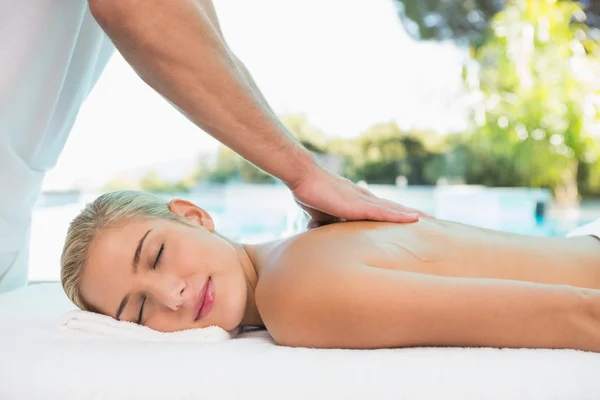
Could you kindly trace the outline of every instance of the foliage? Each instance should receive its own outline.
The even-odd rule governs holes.
[[[444,0],[393,0],[397,6],[398,14],[408,33],[416,39],[431,40],[453,40],[459,43],[468,44],[476,48],[483,44],[489,31],[489,25],[496,15],[503,10],[510,0],[468,0],[464,1]],[[585,10],[587,17],[585,23],[591,27],[600,27],[600,2],[593,0],[581,0],[577,3]]]
[[[467,180],[492,185],[548,187],[569,196],[575,196],[579,165],[598,162],[598,140],[593,134],[599,123],[600,87],[597,78],[600,73],[598,42],[590,37],[588,28],[579,22],[584,16],[580,7],[575,2],[543,0],[521,0],[510,2],[503,11],[495,15],[492,22],[493,33],[481,47],[474,51],[474,63],[466,69],[465,78],[477,101],[474,111],[474,126],[468,146],[473,167],[469,172]],[[473,166],[473,160],[480,163]]]
[[[327,146],[327,139],[325,134],[319,129],[312,125],[305,114],[301,113],[295,114],[288,114],[280,116],[280,120],[283,124],[296,140],[297,140],[305,147],[309,150],[316,153],[324,153]]]
[[[256,167],[254,165],[241,158],[239,168],[239,177],[243,182],[260,184],[267,183],[275,183],[275,178]]]
[[[345,175],[354,181],[362,180],[373,183],[379,183],[394,184],[398,176],[405,176],[410,184],[428,184],[436,182],[425,174],[425,166],[433,157],[433,153],[429,151],[416,135],[409,135],[401,131],[395,122],[374,125],[356,139],[332,141],[329,148],[332,153],[343,156],[346,161]]]
[[[330,138],[302,113],[282,115],[280,121],[292,136],[313,153],[344,159],[343,175],[355,181],[364,180],[370,183],[395,183],[398,176],[405,176],[409,184],[435,184],[439,179],[491,186],[529,186],[552,188],[559,197],[576,197],[578,191],[585,195],[600,195],[600,28],[600,2],[592,0],[571,1],[563,0],[394,0],[409,32],[422,39],[453,39],[471,46],[472,61],[464,69],[465,84],[473,96],[472,124],[469,131],[441,136],[429,131],[402,131],[395,122],[385,122],[372,126],[355,139]],[[136,183],[141,189],[157,191],[188,190],[202,181],[217,183],[237,182],[272,183],[276,180],[225,147],[221,147],[212,163],[203,161],[193,173],[180,182],[168,183],[151,172]],[[108,184],[112,189],[132,185],[129,177]]]
[[[276,180],[272,177],[244,159],[227,147],[221,146],[218,151],[217,157],[215,165],[211,168],[204,167],[202,172],[199,176],[199,180],[205,180],[212,183],[224,183],[232,181],[239,181],[247,183],[274,183]],[[305,114],[289,114],[281,116],[280,120],[288,130],[303,146],[316,153],[325,153],[326,141],[324,133],[313,126],[312,127]]]
[[[247,183],[273,183],[274,179],[272,177],[245,160],[226,146],[221,146],[218,151],[215,165],[211,168],[207,167],[204,168],[204,173],[200,174],[199,180],[205,180],[212,183],[226,183],[232,181],[239,181]]]
[[[140,179],[139,185],[141,190],[153,192],[166,192],[164,193],[183,192],[188,191],[195,185],[195,181],[192,177],[184,179],[178,182],[172,183],[160,178],[155,172],[149,172]]]

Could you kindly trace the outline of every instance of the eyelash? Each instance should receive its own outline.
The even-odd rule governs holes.
[[[160,248],[157,255],[154,263],[152,267],[153,271],[157,267],[161,259],[162,254],[164,250],[164,243],[163,243]]]
[[[143,325],[143,324],[142,320],[141,320],[144,307],[147,297],[145,294],[142,299],[142,300],[138,317],[138,324]]]

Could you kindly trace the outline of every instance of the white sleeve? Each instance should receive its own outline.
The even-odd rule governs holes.
[[[22,249],[16,250],[14,251],[0,252],[0,293],[6,292],[26,286],[28,281],[28,246],[25,245]]]

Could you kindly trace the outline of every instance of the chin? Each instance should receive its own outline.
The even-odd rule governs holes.
[[[232,296],[228,299],[230,303],[225,307],[224,307],[226,311],[222,314],[221,323],[218,325],[225,330],[230,331],[240,326],[244,317],[245,311],[245,306],[246,300],[244,291],[244,297]]]
[[[245,306],[245,300],[242,307],[238,302],[235,307],[228,308],[228,312],[224,313],[225,318],[222,319],[219,325],[224,330],[230,331],[236,328],[241,325],[244,316]]]
[[[223,329],[227,331],[231,331],[235,329],[239,326],[241,325],[241,320],[240,323],[235,323],[232,321],[233,322],[229,322],[222,325],[224,326],[219,326]]]

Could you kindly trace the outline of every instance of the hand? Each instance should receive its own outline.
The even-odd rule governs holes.
[[[400,205],[392,201],[380,198],[374,195],[370,191],[355,184],[347,179],[330,173],[323,169],[319,169],[307,175],[294,186],[290,187],[296,201],[311,218],[308,229],[334,222],[349,220],[370,220],[402,223],[415,222],[421,217],[432,217],[426,213]]]

